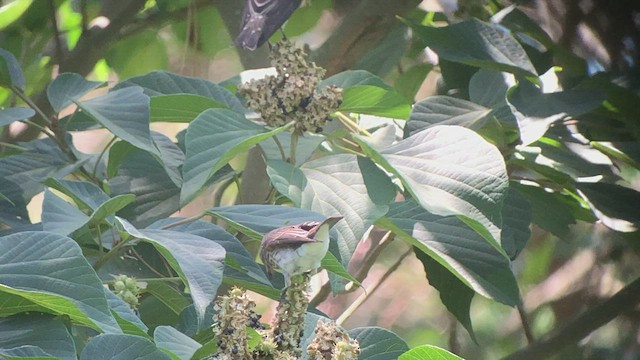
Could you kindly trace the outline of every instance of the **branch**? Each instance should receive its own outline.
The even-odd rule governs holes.
[[[505,357],[503,360],[515,359],[522,360],[546,358],[560,351],[570,345],[575,344],[595,330],[612,320],[619,315],[632,310],[640,303],[640,278],[638,278],[617,293],[605,302],[588,310],[573,320],[545,335],[541,339],[518,351]]]

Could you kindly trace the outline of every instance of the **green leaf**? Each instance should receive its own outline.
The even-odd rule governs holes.
[[[594,183],[581,182],[575,185],[584,199],[589,202],[592,210],[598,219],[606,226],[614,230],[622,232],[633,232],[640,228],[640,214],[638,210],[638,204],[640,204],[640,192],[619,185],[600,182]]]
[[[456,125],[476,130],[482,127],[485,123],[491,110],[471,102],[465,100],[447,96],[433,96],[415,104],[412,110],[404,129],[406,138],[426,128],[436,125]]]
[[[567,237],[570,230],[569,225],[576,224],[576,218],[574,217],[572,209],[568,202],[567,196],[556,192],[549,191],[541,187],[524,185],[517,183],[511,185],[522,195],[527,199],[531,206],[533,221],[537,225],[561,238]]]
[[[267,171],[275,188],[281,193],[286,196],[298,207],[316,211],[326,216],[343,216],[346,220],[340,222],[333,227],[338,233],[338,246],[341,258],[345,261],[350,259],[360,239],[374,222],[388,211],[388,204],[377,204],[373,202],[369,194],[380,190],[368,188],[360,169],[357,157],[353,155],[342,154],[325,157],[308,162],[300,168],[295,168],[285,162],[273,160],[267,162]]]
[[[104,82],[89,81],[77,74],[73,73],[64,73],[58,75],[49,85],[47,88],[47,95],[50,103],[55,112],[59,112],[90,91],[107,84]]]
[[[443,217],[431,214],[422,209],[416,201],[410,200],[392,205],[387,217],[376,223],[378,225],[392,231],[400,238],[424,252],[450,271],[460,280],[479,294],[510,306],[515,306],[519,300],[519,290],[514,276],[510,268],[510,261],[500,252],[456,217],[452,216]]]
[[[132,147],[128,143],[116,143],[110,150],[110,168],[112,164],[111,153],[123,154],[123,159],[119,166],[117,175],[109,180],[109,185],[114,195],[125,194],[135,194],[135,200],[119,212],[118,215],[126,218],[138,226],[145,226],[161,218],[166,217],[179,210],[179,189],[168,175],[164,167],[149,153]]]
[[[340,262],[331,252],[327,252],[321,263],[322,268],[326,269],[329,272],[339,276],[343,278],[357,286],[361,286],[361,283],[348,272],[348,271]]]
[[[466,329],[473,341],[478,343],[474,332],[470,315],[470,309],[473,298],[476,292],[469,287],[444,266],[424,252],[419,250],[415,252],[416,256],[423,265],[430,285],[439,291],[441,301],[447,309],[463,326]]]
[[[348,332],[350,337],[358,341],[360,346],[360,353],[357,359],[366,360],[385,360],[396,359],[403,353],[410,349],[402,338],[394,333],[386,329],[378,327],[362,327],[353,329]]]
[[[148,328],[139,318],[129,305],[123,301],[123,300],[108,289],[104,288],[105,295],[112,314],[125,334],[128,334],[148,337],[147,332]]]
[[[228,221],[231,227],[256,240],[261,240],[263,234],[273,229],[292,224],[296,224],[311,221],[322,221],[326,217],[314,211],[292,207],[276,205],[235,205],[231,206],[218,207],[207,210],[209,215]]]
[[[509,191],[505,200],[502,211],[503,221],[503,227],[501,237],[502,245],[511,260],[515,260],[526,245],[531,235],[530,225],[532,220],[532,211],[531,206],[525,197],[513,188],[509,188]]]
[[[113,215],[117,212],[122,209],[135,200],[135,195],[129,194],[115,196],[104,203],[94,211],[91,215],[89,222],[90,224],[94,225],[98,224],[102,221]],[[112,223],[111,219],[109,222]]]
[[[257,144],[291,127],[294,123],[269,131],[263,127],[248,120],[241,114],[225,109],[211,109],[203,112],[188,126],[186,137],[186,158],[183,168],[183,176],[184,182],[181,193],[181,204],[185,204],[192,200],[214,174],[230,161],[233,157],[246,151]]]
[[[0,86],[9,88],[13,86],[18,87],[16,88],[24,89],[26,85],[24,76],[18,61],[12,53],[4,49],[0,48]]]
[[[184,164],[185,156],[181,149],[170,139],[166,136],[160,133],[152,131],[152,137],[160,153],[160,160],[167,173],[176,186],[181,187],[182,183],[182,177],[180,168]]]
[[[38,360],[49,360],[47,359],[55,360],[59,358],[54,357],[49,354],[41,349],[41,348],[29,345],[27,345],[9,349],[0,349],[0,354],[3,360],[17,360],[21,359]]]
[[[489,69],[479,69],[472,77],[469,83],[469,97],[471,101],[479,105],[491,108],[506,103],[506,94],[509,88],[515,85],[516,81],[512,74]]]
[[[276,135],[272,138],[260,143],[260,147],[264,152],[266,159],[272,159],[283,160],[282,154],[283,152],[286,159],[290,154],[291,144],[291,132],[283,132]],[[311,158],[311,157],[320,144],[326,139],[324,135],[312,133],[305,133],[303,137],[298,137],[298,141],[296,145],[296,165],[301,165]],[[277,137],[280,146],[274,141]],[[283,151],[279,150],[281,145]]]
[[[109,196],[97,186],[92,183],[84,181],[79,181],[60,179],[49,178],[42,183],[64,194],[73,200],[74,202],[80,209],[93,211],[109,200]]]
[[[0,273],[0,291],[7,296],[19,297],[53,314],[69,316],[72,321],[99,331],[114,333],[122,332],[109,311],[101,281],[83,255],[77,243],[67,237],[47,232],[21,232],[0,238],[0,265],[3,269]],[[0,303],[0,315],[5,316],[26,310],[19,308],[6,308]]]
[[[332,76],[322,81],[319,85],[320,89],[327,86],[332,85],[345,89],[356,86],[363,86],[368,85],[390,90],[393,88],[386,83],[383,79],[365,70],[350,70]]]
[[[378,151],[373,148],[361,137],[354,138],[371,158],[402,181],[405,188],[422,207],[433,214],[444,216],[457,215],[477,231],[499,251],[504,252],[500,246],[500,235],[502,223],[501,207],[508,188],[506,168],[502,156],[498,150],[473,131],[457,126],[434,126],[419,132],[393,145]],[[473,156],[468,155],[473,150]]]
[[[435,346],[429,345],[424,345],[412,349],[409,351],[401,355],[397,360],[461,360],[464,359],[448,351]]]
[[[153,143],[149,127],[149,97],[143,93],[143,89],[139,87],[132,87],[119,90],[112,91],[105,95],[85,101],[74,100],[80,109],[88,114],[98,122],[118,137],[143,150],[148,151],[154,154],[158,154],[158,150]]]
[[[408,100],[414,100],[427,75],[432,71],[434,65],[428,64],[420,64],[413,66],[401,74],[395,82],[395,87],[398,92]]]
[[[271,286],[271,284],[261,267],[257,264],[253,257],[239,240],[220,227],[214,224],[202,221],[195,221],[188,223],[169,227],[173,231],[184,232],[203,237],[213,241],[225,248],[227,260],[230,257],[239,264],[249,277],[249,280],[253,279],[254,281]],[[159,229],[185,218],[168,218],[159,221],[151,225],[149,229]],[[248,278],[227,266],[225,268],[225,277],[229,276],[244,279]]]
[[[226,106],[230,109],[240,113],[244,113],[245,109],[239,99],[233,94],[223,87],[201,78],[189,77],[162,71],[154,71],[144,75],[131,78],[116,85],[114,89],[119,89],[134,86],[141,86],[146,94],[151,97],[162,95],[181,94],[186,94],[199,95],[213,100]]]
[[[0,109],[0,128],[10,124],[15,121],[18,121],[28,119],[34,116],[35,112],[33,109],[25,107],[12,107],[10,108]]]
[[[587,113],[599,107],[605,99],[603,93],[597,90],[577,89],[572,89],[554,93],[540,94],[537,88],[532,90],[533,85],[521,83],[517,87],[510,89],[507,100],[512,112],[516,118],[520,132],[520,137],[523,145],[528,145],[537,140],[545,134],[550,125],[568,116],[577,117]]]
[[[169,326],[159,326],[154,331],[154,340],[157,347],[170,353],[170,355],[174,355],[181,360],[190,360],[195,353],[202,345],[198,343],[198,342],[183,334],[174,328]]]
[[[176,315],[180,315],[183,310],[191,304],[184,296],[184,295],[172,286],[168,284],[159,283],[155,282],[150,282],[147,286],[146,291],[154,296]]]
[[[42,211],[42,216],[43,230],[66,236],[71,234],[88,223],[89,217],[77,208],[48,190],[45,190]]]
[[[65,360],[76,360],[76,349],[72,338],[62,320],[49,315],[39,314],[20,314],[5,318],[0,318],[0,353],[1,358],[4,350],[10,349],[28,345],[36,347],[53,357]],[[8,359],[12,358],[7,356]]]
[[[133,359],[140,360],[172,360],[171,357],[156,347],[153,342],[143,337],[131,335],[102,334],[92,338],[83,350],[79,360],[129,360]]]
[[[32,5],[33,0],[22,0],[18,1],[13,1],[0,6],[0,30],[3,30],[10,25],[19,19],[28,9]]]
[[[427,46],[437,53],[440,59],[478,67],[509,72],[527,77],[536,77],[537,74],[525,51],[515,39],[509,33],[495,25],[485,23],[473,18],[456,24],[443,27],[413,26],[413,28]]]
[[[197,313],[200,320],[204,317],[205,309],[213,300],[222,281],[224,266],[225,251],[223,247],[208,239],[195,235],[182,232],[163,230],[138,230],[125,220],[118,218],[121,224],[126,232],[130,235],[150,243],[159,251],[188,287]]]
[[[338,109],[339,111],[373,115],[399,119],[407,119],[411,111],[411,104],[407,99],[394,90],[390,90],[379,87],[366,85],[348,87],[343,92],[343,101]]]
[[[212,108],[227,108],[226,105],[206,97],[200,95],[188,94],[174,94],[170,95],[161,95],[152,97],[150,104],[151,108],[150,119],[151,122],[190,122],[196,118],[202,111]]]

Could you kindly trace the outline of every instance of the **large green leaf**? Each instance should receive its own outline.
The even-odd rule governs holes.
[[[24,345],[19,347],[7,349],[0,349],[0,354],[3,360],[18,360],[22,359],[35,360],[54,360],[59,359],[51,355],[40,348],[35,346],[28,345]]]
[[[498,150],[473,131],[457,126],[434,126],[419,132],[395,144],[380,150],[374,149],[362,136],[355,139],[372,159],[399,178],[406,189],[421,206],[433,214],[444,216],[457,215],[482,235],[500,251],[500,235],[502,223],[501,207],[508,188],[506,168],[502,156]]]
[[[74,102],[72,101],[79,100],[84,95],[90,91],[102,86],[105,85],[105,82],[90,81],[75,73],[64,73],[58,75],[49,85],[47,88],[47,96],[51,105],[55,112],[59,112]]]
[[[35,111],[33,109],[25,107],[12,107],[10,108],[0,109],[0,127],[3,127],[12,123],[12,122],[31,118],[35,115]]]
[[[151,97],[163,95],[180,94],[186,94],[199,95],[213,100],[219,103],[224,104],[230,109],[244,114],[245,109],[239,99],[233,94],[223,87],[201,78],[189,77],[162,71],[154,71],[144,75],[131,78],[116,85],[115,89],[119,89],[134,86],[141,86],[147,95]]]
[[[514,276],[510,268],[510,261],[500,252],[455,216],[442,217],[428,213],[415,201],[411,200],[393,204],[386,218],[381,219],[377,224],[394,232],[401,238],[425,253],[445,267],[464,283],[481,295],[514,307],[519,302],[519,290]]]
[[[84,181],[79,181],[50,178],[43,182],[46,185],[59,191],[73,200],[74,202],[80,209],[93,211],[109,200],[109,196],[97,186],[92,183]]]
[[[182,150],[173,141],[163,134],[152,131],[152,137],[160,153],[160,160],[167,174],[178,187],[181,187],[182,183],[182,177],[180,169],[184,162],[185,156]]]
[[[186,136],[186,158],[183,168],[183,185],[181,193],[181,203],[185,204],[192,200],[214,174],[230,161],[233,157],[246,151],[257,144],[289,128],[291,124],[269,131],[265,128],[248,120],[241,114],[225,109],[212,109],[202,112],[189,126]]]
[[[89,221],[89,217],[77,208],[48,190],[45,190],[42,208],[42,216],[43,230],[67,236],[84,226]]]
[[[360,328],[355,328],[349,331],[349,336],[359,342],[361,352],[357,358],[361,360],[386,360],[397,359],[399,355],[410,349],[404,340],[394,333],[386,329],[378,327],[362,327]]]
[[[202,345],[174,328],[169,326],[159,326],[154,331],[154,340],[158,348],[169,352],[169,354],[177,356],[178,359],[183,360],[190,360],[195,353]]]
[[[502,212],[504,222],[501,236],[502,246],[513,261],[525,247],[531,235],[530,225],[532,220],[532,211],[531,206],[525,197],[516,190],[510,187],[508,194],[505,200]]]
[[[171,95],[160,95],[152,97],[150,104],[151,109],[150,118],[151,122],[189,122],[196,118],[202,111],[212,108],[226,108],[225,105],[204,96],[191,94],[173,94]]]
[[[148,328],[139,318],[132,308],[123,300],[108,289],[104,288],[105,295],[110,309],[117,322],[125,334],[138,335],[148,337],[147,332]]]
[[[25,89],[25,79],[21,69],[19,63],[14,55],[10,52],[1,48],[0,49],[0,86],[9,88],[13,86],[21,89]]]
[[[431,345],[424,345],[412,349],[399,357],[398,360],[462,360],[464,359],[444,349]]]
[[[430,126],[437,125],[457,125],[476,130],[482,127],[486,121],[487,116],[492,110],[465,100],[447,96],[433,96],[415,104],[411,112],[411,114],[404,128],[405,137],[412,135]]]
[[[112,91],[105,95],[85,101],[74,100],[80,109],[88,114],[98,122],[118,137],[141,149],[155,154],[159,153],[152,140],[149,125],[149,97],[143,93],[143,89],[139,87],[131,87],[123,89]]]
[[[576,224],[576,218],[572,213],[572,209],[567,195],[548,190],[542,187],[525,185],[515,183],[511,185],[528,201],[531,206],[533,222],[542,228],[552,233],[561,238],[568,236],[570,231],[569,225]]]
[[[339,111],[373,115],[399,119],[407,119],[411,111],[411,104],[407,99],[394,90],[390,90],[379,87],[366,85],[360,85],[348,88],[343,91],[343,100],[338,109]]]
[[[509,33],[495,25],[485,23],[473,18],[463,22],[444,27],[412,26],[427,46],[436,52],[441,59],[473,66],[509,72],[520,75],[533,77],[538,76],[525,51],[520,45]]]
[[[319,85],[321,88],[332,85],[345,89],[356,86],[373,86],[389,90],[393,89],[383,79],[365,70],[351,70],[349,71],[345,71],[330,77],[322,81]]]
[[[511,74],[489,69],[481,69],[473,75],[469,83],[469,97],[472,102],[489,108],[498,106],[501,104],[505,104],[506,98],[506,94],[509,88],[515,85],[515,77]]]
[[[92,338],[83,350],[79,360],[129,360],[133,359],[140,360],[173,360],[170,356],[159,349],[149,340],[143,337],[131,335],[102,334]]]
[[[0,238],[0,290],[7,298],[18,297],[52,313],[69,316],[74,322],[105,332],[120,333],[121,331],[109,310],[101,281],[83,255],[77,243],[67,237],[47,232],[22,232]],[[4,307],[7,303],[2,303],[0,307],[0,315],[4,316],[27,310],[22,308]]]
[[[222,282],[225,256],[225,249],[215,242],[203,237],[187,233],[175,231],[146,229],[139,231],[124,219],[119,219],[125,231],[135,237],[150,243],[163,255],[170,265],[179,275],[183,281],[188,287],[199,319],[203,319],[206,308],[214,299],[218,288]]]
[[[68,331],[62,319],[42,314],[22,314],[0,319],[0,349],[10,349],[28,345],[37,347],[56,358],[66,360],[76,360],[76,349],[71,335]],[[0,350],[0,358],[4,354]]]
[[[357,157],[353,155],[343,154],[325,157],[305,163],[301,168],[296,168],[285,162],[273,160],[267,162],[267,171],[275,188],[281,193],[289,198],[296,206],[306,209],[313,210],[328,216],[343,216],[344,220],[335,225],[334,229],[338,232],[338,245],[341,257],[345,261],[350,259],[359,241],[364,234],[376,220],[385,214],[388,209],[387,203],[376,204],[372,199],[371,194],[379,193],[380,189],[365,182]],[[367,174],[375,176],[380,174]]]

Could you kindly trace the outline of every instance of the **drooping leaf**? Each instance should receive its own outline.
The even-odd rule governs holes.
[[[28,119],[34,116],[35,112],[33,109],[25,107],[12,107],[10,108],[0,109],[0,128],[10,124],[15,121],[23,120]]]
[[[327,252],[321,263],[321,267],[329,272],[334,274],[350,282],[353,282],[357,286],[361,285],[359,281],[353,277],[337,258],[331,252]]]
[[[152,341],[143,337],[132,335],[101,334],[92,338],[81,353],[80,360],[129,360],[133,359],[142,360],[173,360],[171,357],[156,347]]]
[[[434,65],[428,64],[417,64],[402,73],[395,82],[395,89],[408,100],[414,100],[427,75],[432,71]]]
[[[414,252],[423,265],[429,282],[439,293],[442,302],[450,313],[453,314],[458,321],[467,331],[474,342],[477,342],[470,315],[470,311],[471,303],[475,294],[474,290],[469,287],[444,266],[424,252],[419,250]]]
[[[640,229],[640,213],[638,210],[638,204],[640,204],[640,192],[616,184],[612,184],[601,182],[592,183],[580,182],[575,185],[585,200],[589,202],[592,210],[598,219],[606,226],[614,230],[622,232],[632,232]]]
[[[424,345],[412,349],[400,356],[397,360],[462,360],[464,359],[448,351],[438,347],[431,345]]]
[[[0,350],[0,357],[3,357],[3,351],[7,349],[18,348],[22,346],[31,346],[36,347],[53,357],[64,360],[76,360],[76,349],[71,335],[67,330],[63,321],[59,318],[55,318],[47,314],[19,314],[6,318],[0,318]],[[12,358],[7,356],[8,359]]]
[[[354,138],[371,158],[401,180],[405,188],[422,207],[432,213],[440,216],[457,215],[492,244],[499,251],[503,251],[500,245],[500,235],[502,224],[501,207],[508,188],[506,168],[502,156],[498,150],[473,131],[457,126],[434,126],[419,132],[395,144],[380,150],[372,148],[365,138],[359,137]]]
[[[92,183],[84,181],[79,181],[50,178],[43,182],[46,185],[61,192],[72,199],[74,202],[80,209],[93,211],[109,200],[109,196],[97,186]]]
[[[547,190],[541,187],[524,185],[517,183],[511,185],[531,204],[533,222],[542,228],[554,234],[562,239],[566,237],[569,233],[569,225],[576,224],[576,219],[566,198],[567,196],[559,193]]]
[[[182,183],[182,177],[180,169],[184,162],[185,156],[182,150],[173,141],[163,134],[153,131],[152,132],[152,137],[160,153],[160,160],[168,176],[169,176],[176,186],[181,187]]]
[[[149,97],[143,93],[143,89],[139,87],[131,87],[123,89],[112,91],[105,95],[85,101],[74,100],[77,106],[118,137],[141,149],[157,155],[159,153],[152,140],[149,125]]]
[[[427,46],[437,53],[441,59],[473,66],[509,72],[527,77],[537,77],[536,71],[523,48],[508,32],[494,25],[482,22],[474,18],[470,19],[456,24],[443,27],[413,26],[413,28]]]
[[[199,192],[211,177],[235,156],[248,150],[257,144],[289,128],[291,124],[269,131],[265,128],[248,120],[241,114],[225,109],[211,109],[203,112],[189,125],[186,136],[186,158],[183,168],[183,186],[181,192],[181,203],[186,204]]]
[[[47,96],[51,105],[55,112],[59,112],[90,91],[102,86],[105,85],[105,82],[90,81],[75,73],[62,73],[57,76],[49,85],[47,88]]]
[[[89,217],[77,208],[48,190],[45,190],[42,211],[42,216],[43,230],[66,236],[71,234],[85,225],[89,221]]]
[[[124,333],[134,335],[148,337],[147,333],[148,327],[143,323],[132,309],[129,304],[125,303],[122,299],[106,288],[104,288],[105,295],[110,309],[117,322]]]
[[[273,160],[268,162],[267,171],[275,188],[281,193],[289,198],[296,206],[306,209],[313,210],[328,216],[342,216],[346,219],[333,226],[338,234],[338,245],[341,257],[345,261],[350,258],[362,236],[376,220],[385,214],[388,209],[387,204],[377,204],[373,202],[369,194],[380,190],[367,187],[356,156],[343,154],[325,157],[305,163],[301,168],[296,168],[285,162]]]
[[[411,114],[404,128],[405,137],[408,137],[430,126],[437,125],[457,125],[476,130],[480,128],[484,125],[491,110],[471,102],[465,100],[447,96],[433,96],[415,104],[411,112]]]
[[[51,313],[69,316],[72,321],[97,330],[112,333],[120,333],[121,331],[109,310],[101,281],[83,255],[81,249],[75,241],[64,236],[48,232],[21,232],[0,238],[0,290],[6,297],[19,298]],[[20,307],[3,307],[9,303],[0,304],[0,315],[4,316],[28,310]]]
[[[154,340],[158,348],[167,352],[171,355],[175,355],[179,360],[190,360],[195,353],[202,345],[174,328],[170,326],[159,326],[154,331]]]
[[[118,219],[126,232],[135,237],[150,243],[163,255],[170,265],[180,276],[184,284],[188,286],[199,319],[203,319],[206,307],[212,302],[222,281],[224,267],[225,249],[217,243],[203,237],[187,233],[167,230],[156,230],[150,229],[138,230],[124,219]]]
[[[199,95],[213,100],[219,103],[224,104],[230,109],[240,113],[244,113],[245,109],[238,98],[233,94],[223,87],[201,78],[189,77],[162,71],[154,71],[144,75],[131,78],[116,85],[115,89],[119,89],[134,86],[141,86],[149,97],[153,97],[162,95],[185,94]]]
[[[332,76],[320,82],[319,87],[323,88],[327,86],[332,85],[345,89],[356,86],[373,86],[389,90],[393,88],[386,83],[383,79],[365,70],[348,70]]]
[[[396,359],[403,353],[410,349],[404,340],[394,333],[386,329],[378,327],[362,327],[353,329],[348,332],[350,337],[358,341],[360,346],[360,353],[357,359],[368,360],[379,360]]]
[[[481,69],[473,75],[469,83],[469,97],[471,101],[479,105],[490,108],[493,108],[506,102],[506,96],[508,89],[516,84],[514,76],[511,74],[489,69]]]
[[[400,238],[424,252],[443,266],[465,284],[481,295],[495,300],[510,306],[515,306],[519,300],[519,292],[515,277],[510,268],[510,261],[499,251],[455,216],[442,217],[428,213],[415,200],[410,200],[393,204],[386,218],[381,219],[377,224],[392,231]]]

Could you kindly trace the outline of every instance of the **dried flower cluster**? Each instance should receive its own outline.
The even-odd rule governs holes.
[[[125,302],[133,309],[137,309],[139,304],[139,300],[140,290],[135,279],[127,276],[128,275],[118,275],[115,280],[113,284],[113,292]]]
[[[325,323],[319,320],[315,330],[316,336],[307,348],[308,360],[357,360],[360,350],[358,341],[350,338],[348,334],[342,329],[336,325],[333,321]]]
[[[238,288],[234,288],[229,291],[228,295],[218,297],[213,309],[218,312],[214,317],[214,331],[218,341],[218,352],[212,359],[227,360],[235,359],[242,360],[251,358],[248,346],[248,336],[246,330],[246,326],[261,327],[259,320],[260,316],[254,312],[255,304],[253,300],[249,299],[244,290]]]
[[[325,73],[324,69],[306,61],[306,55],[302,49],[298,48],[291,42],[284,40],[273,46],[271,54],[271,62],[277,71],[277,76],[268,76],[263,79],[251,81],[239,87],[239,93],[246,97],[248,107],[261,114],[262,119],[268,126],[279,127],[295,121],[294,131],[300,134],[306,131],[321,132],[326,121],[330,120],[329,115],[338,108],[342,100],[342,89],[332,86],[328,86],[322,91],[317,91],[317,86]]]

